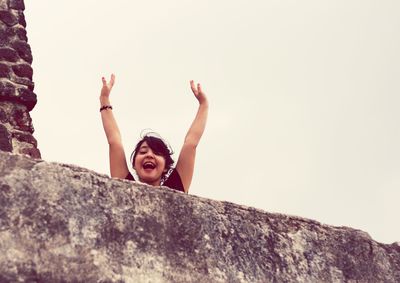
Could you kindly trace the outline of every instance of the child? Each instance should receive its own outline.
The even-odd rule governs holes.
[[[147,134],[137,144],[134,151],[131,156],[131,163],[136,172],[138,177],[141,182],[156,186],[164,185],[171,188],[188,193],[193,175],[196,151],[197,146],[204,131],[207,119],[208,109],[208,101],[202,89],[200,84],[195,85],[193,81],[190,81],[191,89],[199,103],[199,107],[195,118],[187,133],[176,164],[175,168],[171,168],[174,162],[171,157],[172,152],[163,140],[159,137]],[[135,180],[129,171],[122,142],[120,133],[115,119],[112,112],[109,96],[115,81],[115,75],[112,74],[109,82],[102,78],[103,85],[101,90],[100,101],[101,108],[100,109],[103,126],[109,145],[110,169],[111,177],[131,180]]]

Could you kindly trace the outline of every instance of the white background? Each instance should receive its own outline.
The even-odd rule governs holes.
[[[348,226],[368,232],[374,240],[385,243],[400,241],[399,208],[400,191],[400,83],[400,2],[396,0],[330,1],[319,0],[289,1],[254,0],[249,1],[227,0],[210,1],[172,0],[168,1],[104,0],[25,1],[28,38],[32,48],[35,90],[38,96],[38,104],[31,113],[43,159],[82,166],[108,175],[108,147],[100,120],[98,99],[102,77],[116,73],[116,84],[111,97],[115,115],[119,123],[127,156],[131,152],[143,129],[150,128],[159,133],[178,153],[197,108],[197,102],[189,89],[189,79],[200,81],[209,98],[210,110],[207,128],[199,146],[194,177],[190,194],[256,207],[264,210],[309,218],[334,226]]]

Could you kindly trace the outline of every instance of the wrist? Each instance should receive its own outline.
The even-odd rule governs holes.
[[[112,110],[113,109],[111,105],[103,105],[102,107],[101,105],[100,112],[103,112],[101,111],[109,109]]]
[[[205,101],[201,101],[199,104],[199,107],[208,108],[209,104],[207,100],[203,100]]]

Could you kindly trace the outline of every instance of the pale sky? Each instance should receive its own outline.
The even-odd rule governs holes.
[[[44,160],[78,165],[105,174],[109,174],[108,147],[101,123],[98,99],[103,75],[108,78],[113,71],[116,75],[116,83],[110,98],[122,133],[126,153],[128,157],[144,128],[150,128],[160,134],[178,152],[198,107],[189,87],[189,79],[201,82],[210,102],[209,118],[207,127],[198,149],[195,171],[190,194],[217,200],[223,200],[264,210],[313,219],[329,225],[350,227],[368,232],[374,240],[384,243],[400,242],[399,207],[400,191],[400,83],[400,2],[396,0],[277,1],[265,0],[239,1],[235,0],[201,1],[66,0],[25,1],[28,38],[32,48],[35,89],[39,102],[31,113],[35,129],[35,135]]]

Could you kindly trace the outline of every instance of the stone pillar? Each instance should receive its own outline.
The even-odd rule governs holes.
[[[25,8],[23,0],[0,0],[0,150],[16,153],[26,154],[34,158],[41,158],[40,152],[37,148],[37,141],[32,135],[34,130],[29,113],[33,108],[37,102],[36,95],[33,91],[34,85],[32,79],[33,71],[31,66],[32,60],[32,56],[25,29],[26,25],[24,14],[23,12]]]

